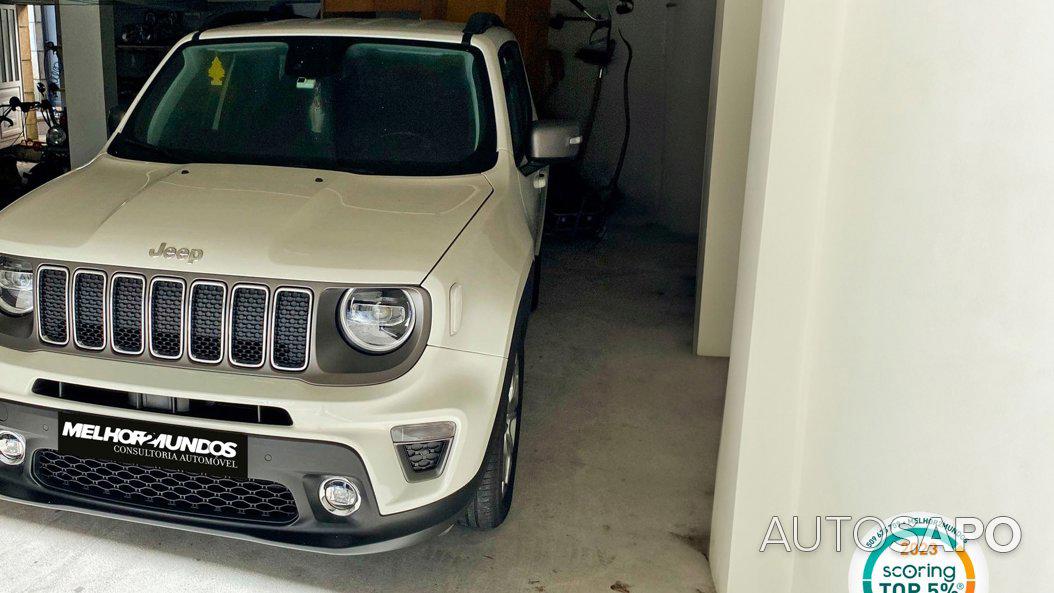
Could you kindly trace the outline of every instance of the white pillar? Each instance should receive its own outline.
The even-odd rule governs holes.
[[[72,166],[77,167],[91,160],[103,146],[107,138],[106,114],[109,108],[116,103],[116,73],[114,55],[113,7],[104,5],[74,4],[61,3],[58,10],[64,76],[65,102],[67,113]]]
[[[698,355],[727,357],[730,353],[733,315],[736,292],[743,208],[756,71],[758,40],[762,0],[722,0],[718,3],[716,43],[711,85],[706,160],[707,177],[704,184],[704,194],[698,267],[697,306],[695,349]]]

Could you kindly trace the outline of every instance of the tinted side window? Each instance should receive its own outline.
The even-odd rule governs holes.
[[[514,153],[518,163],[526,157],[530,140],[531,128],[534,120],[532,99],[524,65],[518,45],[514,42],[509,42],[502,47],[499,54],[499,58],[506,91],[506,99],[510,116],[510,125],[512,134]]]

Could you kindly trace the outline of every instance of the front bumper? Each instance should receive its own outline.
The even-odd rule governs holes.
[[[400,379],[375,386],[321,387],[290,379],[255,377],[88,358],[48,352],[25,353],[0,348],[0,425],[20,432],[27,437],[27,461],[20,466],[0,468],[0,498],[38,505],[331,553],[367,553],[401,547],[446,530],[472,496],[495,419],[506,363],[504,358],[428,347],[417,365]],[[221,519],[175,515],[161,510],[123,505],[118,502],[63,493],[45,487],[33,476],[33,456],[37,450],[58,448],[57,419],[59,410],[248,434],[248,477],[284,484],[293,494],[298,512],[297,521],[287,525],[259,525]],[[32,394],[32,385],[38,378],[164,396],[281,407],[289,412],[294,426],[270,426],[209,420],[105,407]],[[454,421],[457,429],[442,475],[433,479],[410,483],[389,434],[393,426],[438,421]],[[328,515],[317,501],[319,483],[329,476],[349,476],[358,482],[363,493],[363,506],[349,518]]]
[[[62,492],[43,486],[34,471],[37,452],[58,449],[58,410],[0,401],[0,426],[18,432],[27,438],[27,460],[19,466],[0,466],[0,498],[13,501],[122,519],[161,525],[267,543],[331,553],[371,553],[406,546],[447,529],[470,500],[474,487],[474,480],[440,501],[406,512],[383,517],[378,510],[371,482],[360,457],[352,450],[337,444],[254,436],[248,438],[248,470],[251,477],[289,486],[298,510],[297,517],[291,524],[275,525],[171,513],[155,508],[122,504],[119,500]],[[364,495],[361,507],[350,517],[337,517],[326,512],[319,503],[317,493],[321,482],[329,476],[347,476],[357,483]]]

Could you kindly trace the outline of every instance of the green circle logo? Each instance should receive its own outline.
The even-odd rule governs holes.
[[[932,513],[909,513],[891,518],[878,525],[859,542],[865,547],[856,551],[851,562],[849,574],[849,589],[851,593],[988,593],[988,576],[987,567],[980,545],[975,541],[966,541],[949,519]]]

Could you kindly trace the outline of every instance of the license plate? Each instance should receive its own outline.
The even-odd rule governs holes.
[[[247,478],[247,436],[242,434],[67,412],[59,412],[59,452],[84,458],[98,459],[224,477]]]

